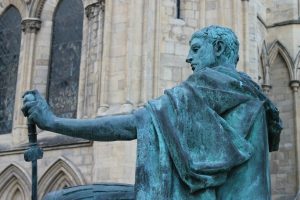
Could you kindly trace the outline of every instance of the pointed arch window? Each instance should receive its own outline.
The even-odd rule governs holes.
[[[27,199],[27,198],[30,194],[30,183],[29,178],[25,171],[21,168],[11,163],[8,167],[3,170],[0,174],[0,199]]]
[[[64,117],[75,118],[77,111],[78,90],[79,84],[79,74],[81,53],[82,41],[83,15],[83,6],[81,0],[61,0],[54,15],[52,40],[51,59],[48,82],[47,99],[54,112],[59,116]]]
[[[85,183],[83,178],[80,173],[72,163],[63,158],[59,158],[58,160],[49,167],[40,179],[39,182],[38,192],[38,196],[42,197],[48,193],[52,191],[63,189],[66,187],[70,187],[79,185],[83,185]]]
[[[10,133],[12,131],[13,119],[16,86],[17,80],[18,67],[20,50],[21,32],[21,16],[18,10],[15,7],[11,6],[0,16],[0,134]]]

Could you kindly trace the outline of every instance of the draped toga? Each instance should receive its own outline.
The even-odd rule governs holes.
[[[277,124],[273,121],[280,121],[277,110],[256,84],[246,75],[235,70],[234,66],[229,65],[212,68],[205,68],[198,72],[194,72],[188,79],[172,89],[168,89],[162,96],[147,103],[144,108],[135,112],[137,122],[137,163],[135,188],[136,194],[136,199],[154,199],[159,200],[174,199],[182,200],[186,199],[209,200],[234,199],[265,200],[270,199],[269,150],[277,150],[280,134],[272,129],[271,125]]]

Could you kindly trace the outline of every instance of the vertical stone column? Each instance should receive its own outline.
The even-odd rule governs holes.
[[[264,69],[263,76],[263,84],[261,86],[265,94],[266,93],[268,95],[272,87],[270,83],[270,64],[269,57],[267,49],[266,43],[265,40],[263,46],[262,50],[262,54],[261,54],[263,69]]]
[[[101,116],[111,114],[129,113],[127,111],[131,109],[130,104],[125,103],[126,91],[129,95],[131,91],[127,84],[132,84],[135,72],[131,71],[136,67],[141,67],[139,57],[141,54],[139,49],[141,45],[140,32],[140,28],[141,24],[136,24],[135,21],[142,21],[142,15],[135,15],[134,9],[143,5],[145,1],[133,0],[121,2],[119,1],[105,1],[105,8],[105,20],[104,25],[105,27],[103,39],[104,44],[102,60],[102,66],[99,78],[100,78],[98,106],[97,116]],[[114,142],[94,142],[93,147],[94,155],[93,182],[113,182],[134,183],[136,148],[136,141],[129,141],[127,142],[118,141]],[[129,77],[126,73],[132,73]],[[127,34],[128,29],[132,32]],[[129,19],[128,15],[134,18]],[[115,93],[120,92],[120,95]],[[123,89],[119,88],[120,85]],[[140,12],[141,10],[135,12]]]
[[[101,86],[102,82],[103,72],[101,63],[102,63],[103,36],[104,11],[104,0],[101,0],[89,5],[85,9],[86,15],[88,19],[87,41],[86,56],[86,67],[84,77],[85,75],[83,108],[82,117],[95,117],[97,113],[97,109],[99,105],[100,91]]]
[[[267,84],[262,84],[261,86],[264,93],[268,95],[269,94],[272,87],[271,85]]]
[[[26,120],[23,116],[21,111],[22,103],[22,94],[27,90],[31,89],[32,82],[33,76],[32,78],[34,64],[36,35],[40,29],[41,23],[40,19],[34,18],[25,18],[21,23],[22,32],[21,48],[19,62],[18,75],[16,91],[14,115],[13,138],[13,143],[17,144],[25,142],[27,139],[27,131]]]
[[[163,2],[159,1],[144,1],[144,10],[143,29],[142,62],[143,69],[142,70],[142,75],[140,101],[140,106],[149,100],[161,95],[159,89],[159,71],[161,59],[161,40],[162,36],[160,35],[162,31],[162,21],[161,11]]]
[[[300,190],[300,110],[299,91],[300,81],[298,80],[294,80],[290,81],[290,86],[293,92],[294,102],[294,106],[295,118],[294,116],[295,122],[295,134],[296,142],[295,140],[296,148],[296,164],[297,182],[297,192],[299,192]]]
[[[249,29],[249,19],[248,15],[249,11],[249,0],[242,0],[242,32],[243,37],[241,45],[241,48],[240,53],[241,51],[240,61],[238,67],[238,69],[243,71],[246,72],[247,72],[247,68],[249,67]]]

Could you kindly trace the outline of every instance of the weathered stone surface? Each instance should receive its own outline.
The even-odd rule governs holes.
[[[115,0],[105,2],[105,22],[95,18],[98,23],[106,26],[102,36],[98,35],[97,41],[91,41],[92,45],[102,43],[103,54],[97,58],[93,65],[101,75],[98,79],[85,81],[86,70],[93,71],[86,68],[91,57],[88,56],[89,43],[86,39],[95,37],[90,31],[88,18],[84,15],[82,50],[80,78],[79,82],[78,107],[77,113],[79,118],[87,116],[91,117],[114,113],[126,113],[129,109],[123,109],[124,105],[129,105],[133,110],[140,106],[149,99],[161,95],[166,88],[170,88],[187,78],[191,73],[190,67],[184,63],[185,56],[176,55],[174,45],[179,43],[188,47],[188,38],[194,30],[212,24],[221,24],[232,28],[237,34],[241,44],[240,53],[239,70],[249,73],[254,80],[258,80],[258,76],[264,78],[265,68],[261,66],[260,57],[263,42],[265,39],[268,51],[273,41],[278,40],[286,49],[291,60],[295,61],[292,68],[296,69],[299,64],[298,47],[300,40],[300,29],[297,23],[298,15],[297,0],[282,0],[278,1],[268,0],[218,1],[215,10],[206,10],[208,4],[215,0],[181,0],[181,19],[176,19],[175,1],[139,1]],[[12,134],[1,134],[0,139],[1,146],[7,148],[7,152],[0,152],[0,173],[12,162],[17,164],[30,175],[30,167],[23,160],[23,156],[19,147],[27,139],[25,122],[20,112],[21,96],[26,89],[36,88],[46,97],[48,71],[51,54],[51,46],[53,17],[59,1],[55,0],[37,0],[27,4],[22,1],[5,0],[0,2],[0,15],[4,14],[8,6],[14,5],[24,19],[32,17],[37,17],[41,19],[41,28],[34,38],[28,34],[22,38],[22,43],[20,49],[18,86],[15,107],[14,120]],[[47,159],[40,160],[40,177],[59,156],[65,156],[74,163],[83,174],[87,183],[101,181],[134,183],[136,141],[124,143],[119,142],[107,143],[95,142],[87,148],[73,143],[62,147],[49,148],[46,152]],[[278,101],[289,99],[292,113],[285,104],[284,109],[288,114],[284,114],[283,118],[288,118],[289,131],[283,134],[281,147],[291,149],[289,153],[280,152],[272,157],[272,185],[275,199],[293,199],[297,195],[287,191],[298,187],[294,179],[297,169],[291,169],[299,166],[293,158],[299,154],[296,148],[300,141],[292,141],[290,133],[298,138],[300,119],[299,112],[293,114],[297,107],[297,101],[292,100],[295,96],[299,103],[299,93],[284,95],[289,90],[288,83],[290,79],[300,79],[298,71],[298,75],[284,76],[283,87],[276,88]],[[177,81],[179,77],[174,75],[174,81],[164,78],[164,68],[174,68],[181,68],[181,80]],[[83,159],[77,157],[93,154],[93,162],[88,165],[82,165]],[[57,137],[50,132],[43,132],[37,137],[41,138],[53,138]],[[284,61],[277,66],[281,69],[288,68],[288,57],[284,57]],[[84,89],[86,84],[93,87],[91,96],[87,96]],[[280,70],[274,75],[273,80],[282,80],[283,76]],[[185,10],[195,12],[195,18],[189,18],[185,16]],[[96,0],[83,1],[84,8],[98,1]],[[125,52],[126,56],[113,56],[114,50]],[[173,27],[180,27],[182,34],[171,32]],[[274,56],[282,55],[283,51],[272,49]],[[86,111],[83,106],[87,101],[87,105],[93,105],[99,109],[89,107]],[[286,21],[285,25],[273,26],[274,23]],[[124,87],[119,87],[118,80],[125,81]],[[120,45],[112,51],[111,43]],[[289,174],[287,179],[282,179],[280,174]],[[296,130],[291,129],[293,122]],[[119,38],[113,42],[111,38]],[[31,43],[35,51],[31,51]],[[31,197],[28,193],[25,197]]]

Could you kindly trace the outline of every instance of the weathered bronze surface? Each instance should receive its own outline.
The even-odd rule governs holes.
[[[46,102],[37,91],[29,91],[25,93],[23,112],[29,119],[34,121],[40,128],[66,135],[100,141],[130,140],[137,139],[137,163],[135,189],[135,199],[191,199],[204,200],[235,199],[264,200],[271,199],[269,167],[269,151],[278,150],[280,132],[282,128],[278,110],[263,93],[258,85],[247,75],[236,70],[238,55],[239,43],[235,35],[230,29],[217,26],[210,26],[194,33],[190,41],[190,50],[186,61],[191,64],[193,74],[185,81],[173,88],[165,91],[164,95],[147,103],[144,107],[128,115],[112,116],[85,120],[60,118],[54,115]],[[28,101],[29,95],[35,95],[35,101]]]
[[[100,184],[96,184],[80,186],[77,186],[61,190],[53,192],[50,193],[45,196],[44,200],[57,200],[57,199],[61,200],[74,199],[79,199],[106,200],[134,200],[135,198],[134,191],[134,187],[133,185],[125,184],[113,184],[104,183]]]
[[[38,159],[42,159],[43,155],[43,151],[42,150],[37,144],[37,137],[36,126],[32,120],[28,119],[27,118],[28,133],[29,145],[28,149],[24,152],[24,160],[27,162],[31,162],[32,164],[32,174],[31,172],[32,178],[32,185],[31,190],[32,188],[31,196],[31,200],[36,200],[38,199],[37,194],[37,178],[38,180],[37,173],[37,161]],[[28,94],[27,97],[27,101],[35,101],[35,99],[34,95],[30,94]]]

